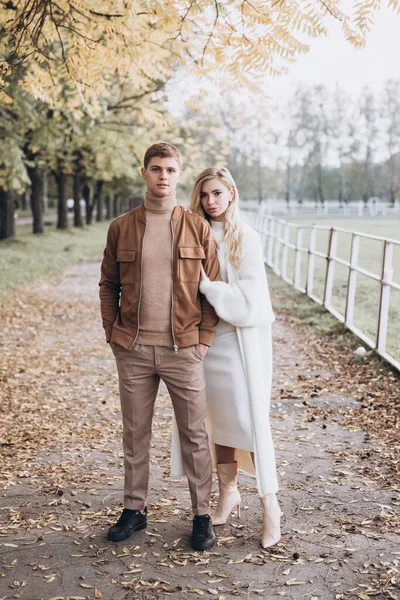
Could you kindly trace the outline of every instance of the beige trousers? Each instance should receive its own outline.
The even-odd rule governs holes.
[[[153,413],[160,380],[164,380],[171,398],[179,431],[184,469],[188,480],[193,512],[197,515],[208,514],[209,510],[212,474],[212,465],[208,437],[205,425],[206,411],[205,386],[202,355],[198,346],[190,346],[175,352],[173,348],[141,345],[136,345],[129,351],[118,345],[112,345],[118,370],[123,429],[123,442],[125,477],[124,496],[124,506],[130,509],[143,510],[147,501],[149,474],[149,455]]]

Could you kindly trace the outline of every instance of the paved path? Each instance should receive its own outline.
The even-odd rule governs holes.
[[[2,455],[0,506],[0,599],[51,600],[100,598],[104,600],[186,598],[201,596],[205,598],[334,599],[400,598],[395,584],[399,582],[400,538],[396,526],[400,497],[394,490],[384,490],[362,474],[362,459],[371,444],[362,432],[342,428],[339,417],[317,418],[310,416],[310,406],[353,406],[354,398],[322,395],[305,401],[286,392],[298,377],[324,378],[324,373],[311,367],[293,330],[281,316],[274,327],[275,345],[275,376],[272,418],[281,485],[280,500],[284,513],[282,542],[268,551],[260,548],[261,515],[253,478],[240,476],[243,507],[241,521],[233,515],[226,526],[217,527],[218,545],[209,553],[192,552],[188,539],[192,523],[186,481],[171,480],[168,473],[171,406],[164,389],[158,397],[153,436],[148,529],[119,544],[106,542],[105,532],[120,510],[122,479],[121,431],[114,357],[104,343],[97,307],[98,264],[69,268],[62,277],[37,286],[35,290],[14,296],[3,307],[4,334],[1,339],[3,407],[0,435]]]

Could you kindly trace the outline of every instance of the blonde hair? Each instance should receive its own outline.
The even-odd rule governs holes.
[[[232,199],[227,209],[223,215],[223,240],[226,245],[227,255],[231,264],[237,268],[241,268],[242,258],[243,224],[239,209],[239,194],[236,185],[232,176],[228,169],[224,167],[215,166],[206,169],[200,173],[196,180],[192,191],[190,209],[201,216],[210,221],[210,217],[204,210],[201,204],[201,193],[203,184],[207,181],[217,178],[227,187],[232,191]]]

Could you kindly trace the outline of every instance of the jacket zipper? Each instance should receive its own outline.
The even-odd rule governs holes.
[[[141,255],[141,261],[140,282],[140,286],[139,297],[137,315],[137,333],[130,349],[131,351],[135,344],[139,334],[139,328],[140,324],[139,321],[140,309],[142,294],[142,286],[143,258],[143,254],[145,237],[147,228],[147,224],[146,224],[143,238],[142,242]]]
[[[178,345],[177,347],[174,331],[174,321],[173,317],[174,305],[174,235],[172,218],[170,222],[172,241],[172,287],[171,310],[171,330],[173,342],[173,348],[175,352],[178,352]]]

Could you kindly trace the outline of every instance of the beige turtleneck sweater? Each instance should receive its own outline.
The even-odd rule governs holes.
[[[155,198],[146,191],[144,203],[146,211],[146,228],[143,246],[142,269],[142,292],[139,316],[139,333],[136,344],[159,346],[173,346],[171,324],[171,310],[173,279],[172,258],[172,245],[171,218],[173,210],[176,205],[176,194],[163,198]]]

